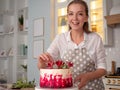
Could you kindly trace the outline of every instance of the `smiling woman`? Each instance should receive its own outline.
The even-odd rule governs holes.
[[[64,61],[68,61],[73,62],[74,66],[73,67],[73,77],[76,83],[75,84],[79,89],[79,90],[83,89],[88,90],[88,89],[95,90],[104,90],[104,85],[101,77],[106,74],[106,63],[105,56],[106,58],[105,51],[101,37],[96,33],[89,30],[88,23],[88,8],[86,2],[82,0],[74,0],[70,2],[67,7],[67,18],[68,26],[70,27],[67,32],[62,33],[56,36],[55,38],[48,49],[47,52],[40,55],[38,61],[38,68],[41,69],[46,68],[46,63],[50,61],[54,61],[60,58]],[[45,67],[42,67],[43,66]]]

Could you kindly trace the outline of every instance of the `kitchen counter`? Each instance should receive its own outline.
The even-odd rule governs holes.
[[[33,88],[28,88],[16,89],[11,89],[12,85],[13,84],[0,84],[0,90],[36,90]]]
[[[107,88],[104,90],[120,90],[119,88],[109,88],[111,89]]]
[[[0,90],[21,90],[19,89],[11,89],[9,88],[10,84],[0,84]]]
[[[120,78],[120,76],[111,76],[110,77],[109,75],[104,77],[108,78]]]
[[[21,90],[19,89],[11,89],[0,87],[0,90]]]
[[[19,89],[13,89],[7,88],[7,85],[1,85],[0,83],[0,90],[21,90]],[[35,90],[47,90],[47,89],[42,89],[44,88],[41,89],[37,87],[35,87]],[[65,90],[79,90],[76,88],[70,88],[72,89],[68,88],[70,89],[64,89]],[[120,90],[120,89],[114,88],[110,89],[104,89],[107,90]],[[48,90],[51,90],[49,88]],[[28,88],[28,90],[29,90],[29,89]],[[52,90],[53,90],[53,89],[52,88]],[[62,89],[62,90],[63,90],[63,89]]]

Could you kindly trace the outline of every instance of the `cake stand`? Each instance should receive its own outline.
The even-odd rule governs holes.
[[[78,90],[78,88],[77,87],[65,88],[59,89],[55,89],[45,88],[41,88],[38,86],[34,88],[36,89],[34,90]]]

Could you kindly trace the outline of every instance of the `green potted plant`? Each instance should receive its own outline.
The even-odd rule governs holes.
[[[23,65],[22,63],[21,67],[25,70],[23,71],[27,72],[27,65]]]
[[[15,82],[17,83],[13,83],[11,88],[17,90],[34,90],[35,86],[35,79],[31,81],[29,81],[27,80],[27,76],[25,76],[25,77],[20,79]],[[23,68],[24,72],[28,73],[27,72],[27,63],[26,65],[22,64],[21,67]]]
[[[22,14],[18,19],[19,23],[19,26],[20,30],[24,30],[23,29],[24,18]]]
[[[17,81],[17,82],[12,85],[12,89],[25,90],[34,90],[35,84],[35,80],[31,81],[28,81],[24,79],[25,80],[20,79],[18,80]]]

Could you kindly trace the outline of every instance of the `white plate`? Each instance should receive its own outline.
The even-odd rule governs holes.
[[[38,86],[34,88],[36,89],[34,90],[78,90],[78,88],[77,87],[65,88],[59,89],[55,89],[51,88],[53,89],[47,88],[42,88]]]

